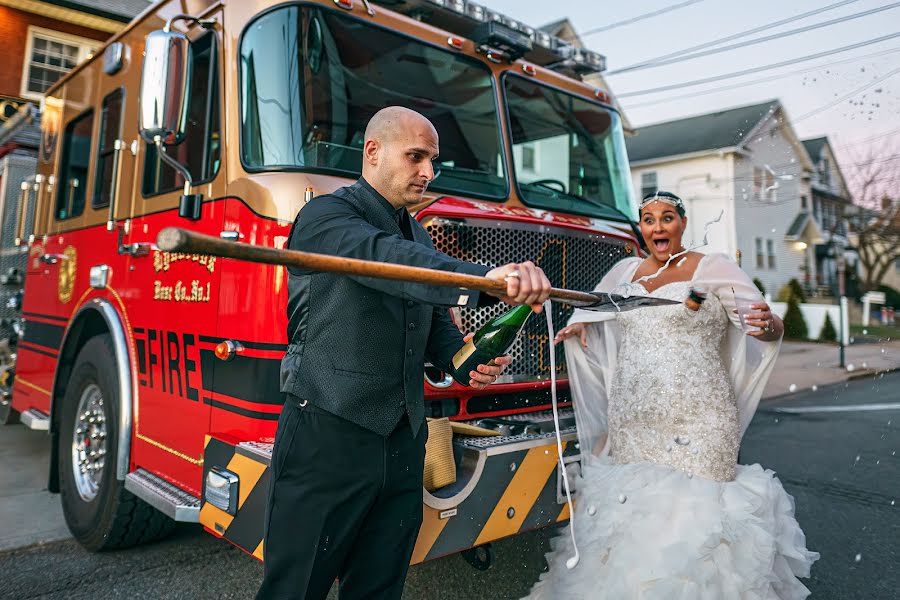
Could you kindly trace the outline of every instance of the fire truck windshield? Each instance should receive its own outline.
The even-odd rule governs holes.
[[[371,116],[382,107],[401,104],[421,112],[433,122],[440,135],[439,177],[429,186],[433,190],[491,199],[505,199],[509,193],[503,157],[494,81],[490,70],[479,61],[420,42],[407,36],[337,13],[312,6],[289,5],[266,13],[251,23],[243,33],[240,45],[241,101],[241,158],[247,170],[311,170],[358,176],[361,170],[364,129]]]
[[[601,105],[512,74],[506,74],[503,79],[504,95],[507,103],[516,180],[523,200],[526,204],[545,209],[576,213],[605,218],[637,221],[621,121],[618,113]]]

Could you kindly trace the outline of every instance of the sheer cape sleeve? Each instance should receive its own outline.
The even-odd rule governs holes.
[[[569,380],[578,431],[582,462],[586,464],[609,453],[607,416],[610,390],[617,364],[622,332],[614,312],[595,312],[576,309],[568,323],[587,323],[587,347],[583,349],[577,335],[564,341]],[[720,350],[736,397],[741,435],[747,430],[774,365],[782,341],[762,342],[743,333],[735,309],[735,294],[758,297],[761,303],[764,299],[747,274],[725,254],[712,254],[704,257],[697,266],[692,282],[695,289],[718,297],[731,323]],[[594,291],[608,292],[617,286],[630,281],[641,259],[635,257],[620,261],[604,277]]]
[[[621,331],[614,312],[598,312],[576,309],[568,324],[587,323],[587,347],[583,348],[577,335],[564,341],[570,389],[572,394],[582,461],[586,465],[594,458],[608,455],[608,424],[607,415],[609,391],[617,363]],[[603,278],[594,291],[609,292],[622,283],[629,281],[641,258],[633,257],[618,262]]]
[[[694,279],[693,287],[699,291],[716,294],[732,324],[723,343],[722,354],[728,369],[737,404],[741,436],[745,432],[757,408],[764,389],[773,370],[782,340],[765,342],[743,333],[736,310],[735,294],[754,298],[756,302],[766,302],[761,293],[746,273],[726,254],[709,254],[698,266]]]

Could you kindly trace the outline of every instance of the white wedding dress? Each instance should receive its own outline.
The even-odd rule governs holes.
[[[640,309],[611,315],[578,311],[571,322],[588,321],[589,345],[584,351],[576,337],[565,342],[582,452],[582,475],[576,482],[574,525],[580,559],[572,570],[565,565],[574,552],[569,530],[552,541],[553,551],[547,555],[549,569],[535,585],[528,598],[555,600],[572,599],[649,600],[800,599],[810,593],[796,577],[807,577],[818,554],[805,549],[805,537],[794,517],[793,500],[770,470],[736,464],[740,438],[754,412],[780,343],[763,343],[747,336],[729,319],[735,295],[756,290],[746,275],[724,255],[708,255],[701,260],[692,280],[664,285],[649,295],[683,301],[691,287],[709,292],[699,312],[690,311],[682,304]],[[641,259],[626,259],[613,268],[597,289],[605,292],[630,281]],[[642,286],[631,284],[630,293],[648,295]]]

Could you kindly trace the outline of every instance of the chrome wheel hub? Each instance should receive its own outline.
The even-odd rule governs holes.
[[[83,500],[89,502],[97,496],[102,478],[107,450],[107,429],[103,407],[103,397],[100,388],[95,384],[91,384],[86,387],[81,396],[76,413],[72,444],[72,464],[74,479],[78,493]]]

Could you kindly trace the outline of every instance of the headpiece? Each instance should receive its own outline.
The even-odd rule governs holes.
[[[657,201],[664,202],[675,207],[678,213],[683,217],[686,213],[685,207],[681,198],[674,194],[669,192],[656,190],[658,191],[645,195],[640,204],[639,210],[644,208],[651,203]]]

